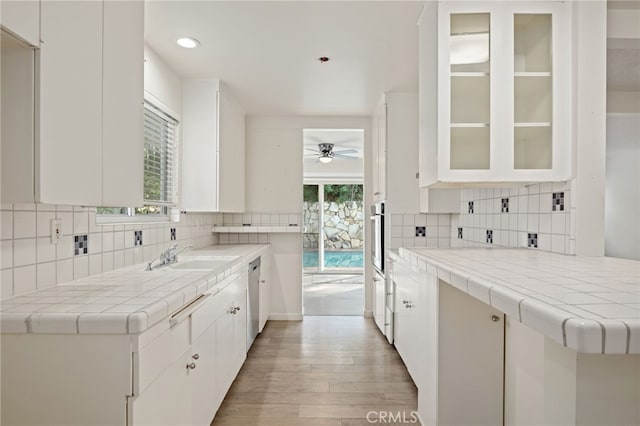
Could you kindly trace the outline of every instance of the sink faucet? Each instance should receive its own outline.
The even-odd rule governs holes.
[[[173,244],[173,245],[161,253],[158,259],[154,259],[147,264],[146,270],[149,271],[153,270],[153,265],[156,261],[160,262],[158,266],[162,266],[170,264],[177,262],[177,255],[183,251],[191,248],[194,246],[190,245],[178,249],[178,244]]]

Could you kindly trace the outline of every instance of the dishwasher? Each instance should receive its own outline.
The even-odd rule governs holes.
[[[261,258],[259,257],[249,263],[248,272],[248,284],[247,307],[247,351],[249,350],[258,333],[259,327],[259,290],[260,270]]]

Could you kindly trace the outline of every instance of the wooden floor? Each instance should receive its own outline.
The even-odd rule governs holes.
[[[390,423],[379,420],[405,418],[408,425],[411,420],[411,412],[417,409],[417,391],[398,354],[379,332],[372,320],[360,317],[308,316],[301,322],[270,321],[254,343],[245,363],[213,421],[211,426],[234,426],[257,425],[280,426],[351,426]]]

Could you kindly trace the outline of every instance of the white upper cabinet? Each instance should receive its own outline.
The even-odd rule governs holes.
[[[218,80],[184,80],[183,84],[182,145],[182,186],[181,209],[189,211],[232,212],[244,212],[245,148],[245,113],[241,106],[235,101],[224,84]]]
[[[142,132],[143,62],[143,29],[144,23],[143,2],[76,2],[43,2],[41,6],[41,45],[39,59],[39,96],[37,96],[35,170],[36,181],[35,200],[39,202],[96,206],[142,206],[143,136]]]
[[[40,43],[40,1],[36,0],[3,0],[0,4],[0,24],[3,28],[32,46],[37,47]]]
[[[374,112],[372,124],[372,150],[373,172],[373,198],[375,202],[385,201],[386,197],[386,166],[387,126],[387,108],[385,95],[384,95],[376,107]]]
[[[570,22],[565,4],[558,2],[495,2],[483,3],[443,2],[426,6],[420,25],[421,155],[421,186],[473,183],[559,181],[571,178],[570,88]]]

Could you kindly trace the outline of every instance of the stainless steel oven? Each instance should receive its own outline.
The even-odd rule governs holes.
[[[384,259],[385,255],[384,252],[385,248],[384,233],[384,202],[373,204],[371,210],[371,233],[372,237],[371,254],[372,263],[375,269],[384,277],[384,270],[385,264]]]

